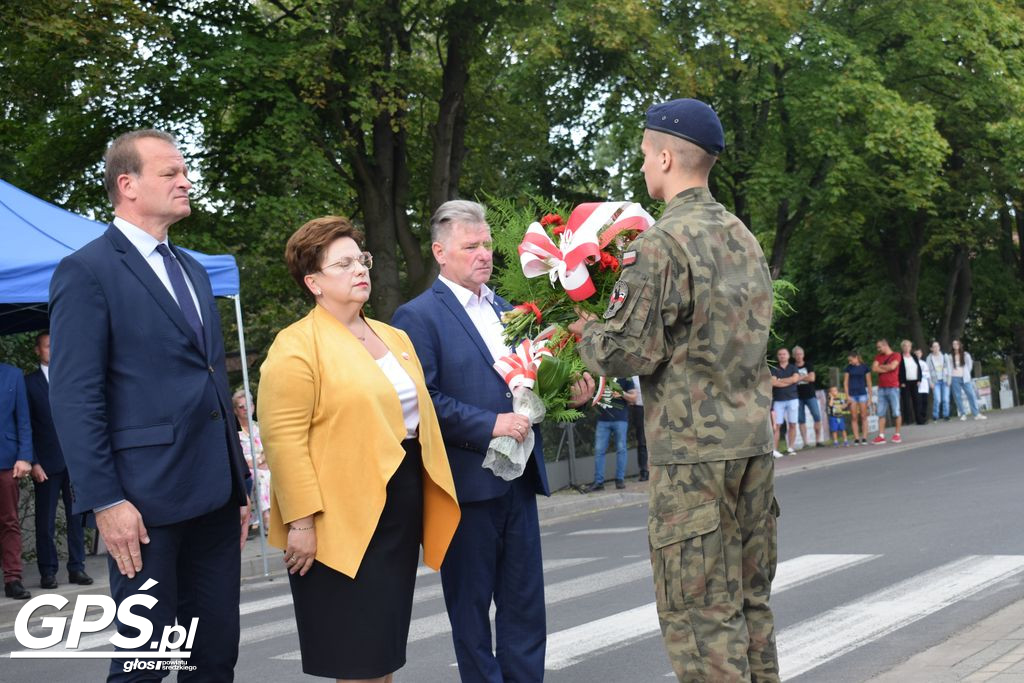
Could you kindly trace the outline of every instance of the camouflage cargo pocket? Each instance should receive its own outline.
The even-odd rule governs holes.
[[[659,611],[672,611],[711,604],[714,594],[726,591],[724,559],[718,500],[710,500],[697,506],[684,509],[665,510],[649,520],[649,535],[652,553],[652,567]]]

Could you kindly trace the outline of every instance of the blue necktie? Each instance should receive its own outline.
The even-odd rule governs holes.
[[[186,283],[181,266],[166,244],[161,243],[156,248],[163,258],[165,267],[171,283],[175,296],[187,322],[194,332],[199,347],[205,355],[205,347],[202,323],[191,294]]]

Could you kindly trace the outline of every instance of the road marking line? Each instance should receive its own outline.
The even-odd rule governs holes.
[[[661,632],[655,603],[651,602],[636,608],[550,634],[547,641],[545,670],[561,670],[585,660],[595,651],[621,647]],[[867,561],[879,556],[875,555],[807,555],[778,564],[773,590],[775,594],[806,582]]]
[[[648,559],[620,566],[612,569],[576,577],[550,585],[545,588],[545,604],[549,607],[575,598],[592,595],[602,591],[640,580],[650,579],[650,564]],[[450,623],[446,611],[412,620],[408,639],[410,643],[448,633],[450,632]],[[276,659],[291,660],[300,659],[299,650],[272,657]],[[493,622],[496,610],[492,603],[490,610],[490,617]]]
[[[969,597],[1013,575],[1024,571],[1024,556],[968,556],[918,575],[804,621],[779,633],[777,639],[781,672],[787,677],[795,677],[891,633],[959,601]]]
[[[646,526],[624,527],[617,527],[593,529],[588,529],[567,533],[566,536],[602,535],[607,534],[618,534],[633,533],[641,531],[646,531],[648,527]]]

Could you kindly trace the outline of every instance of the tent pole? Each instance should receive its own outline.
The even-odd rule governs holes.
[[[250,400],[251,395],[248,372],[246,352],[242,319],[242,312],[239,294],[232,295],[235,305],[236,321],[238,332],[246,407],[246,417],[248,425],[248,436],[251,456],[253,463],[253,483],[254,500],[257,512],[258,534],[260,542],[260,553],[263,561],[264,577],[269,580],[270,576],[266,551],[265,529],[263,523],[263,511],[260,499],[260,486],[257,472],[258,466],[255,446],[253,438],[252,421],[253,407]]]

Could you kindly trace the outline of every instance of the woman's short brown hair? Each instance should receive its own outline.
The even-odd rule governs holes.
[[[307,295],[312,296],[304,280],[305,276],[317,272],[321,267],[324,253],[335,240],[346,237],[353,239],[362,247],[362,233],[354,227],[348,218],[341,216],[325,216],[311,220],[304,224],[288,239],[285,249],[285,259],[289,272],[300,288]]]

